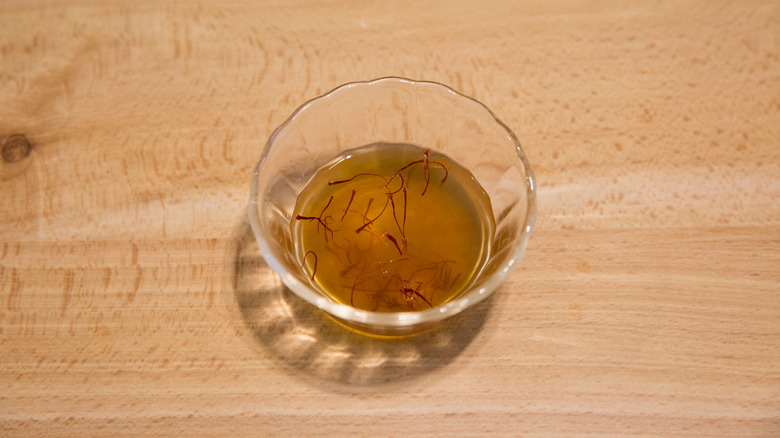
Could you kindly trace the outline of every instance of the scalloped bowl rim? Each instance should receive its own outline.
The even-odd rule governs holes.
[[[278,127],[274,131],[266,143],[252,174],[248,210],[250,223],[262,256],[266,262],[280,277],[283,283],[299,297],[336,317],[347,321],[389,328],[396,327],[405,327],[442,320],[457,314],[483,300],[495,292],[514,267],[522,258],[527,246],[536,219],[536,184],[533,170],[515,134],[486,105],[443,84],[432,81],[413,80],[400,77],[390,76],[368,81],[357,81],[346,83],[328,92],[307,101],[299,107]],[[312,289],[312,286],[301,281],[289,272],[274,256],[261,230],[257,213],[258,196],[257,189],[259,175],[262,171],[265,158],[270,152],[276,138],[296,117],[307,110],[313,103],[329,99],[347,89],[362,86],[369,86],[386,82],[397,82],[416,87],[435,87],[477,104],[484,110],[504,129],[515,145],[517,155],[524,167],[527,192],[527,209],[521,237],[516,249],[505,264],[479,282],[478,287],[472,287],[465,291],[457,298],[431,309],[409,312],[374,312],[362,310],[330,300]]]

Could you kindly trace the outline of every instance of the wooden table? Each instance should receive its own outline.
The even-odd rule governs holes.
[[[447,2],[283,1],[253,2],[97,1],[29,2],[13,0],[0,4],[0,264],[0,436],[432,436],[780,436],[780,4],[773,1],[723,2]],[[539,215],[525,259],[492,298],[454,322],[455,328],[404,341],[381,341],[351,335],[284,289],[260,256],[246,219],[249,174],[266,138],[299,104],[342,83],[391,75],[443,82],[488,104],[519,136],[538,176]]]

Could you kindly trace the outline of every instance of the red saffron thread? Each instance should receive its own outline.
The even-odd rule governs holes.
[[[385,237],[393,243],[397,249],[399,253],[399,254],[403,255],[403,253],[396,239],[389,233],[385,233],[384,232],[383,237]]]
[[[326,231],[325,232],[325,237],[326,243],[328,240],[328,231],[333,239],[334,232],[326,223],[326,221],[329,216],[323,219],[323,215],[333,200],[333,196],[331,196],[328,202],[318,217],[297,215],[295,220],[305,220],[310,221],[317,220],[317,232],[319,232],[320,225],[322,225]]]
[[[354,199],[356,193],[356,189],[352,189],[351,196],[342,216],[341,221],[343,221]]]
[[[314,258],[314,265],[313,270],[311,276],[311,281],[314,281],[314,277],[316,273],[318,260],[316,253],[312,251],[307,251],[304,256],[303,259],[302,266],[301,264],[302,269],[305,269],[305,265],[306,257],[310,255],[311,254]]]

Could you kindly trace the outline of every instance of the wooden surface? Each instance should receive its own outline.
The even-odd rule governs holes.
[[[436,2],[294,1],[252,2],[96,1],[28,2],[12,0],[0,5],[0,142],[22,133],[32,145],[7,146],[0,167],[0,436],[431,436],[772,436],[780,436],[780,4],[773,1],[721,2]],[[538,175],[539,216],[525,259],[495,296],[445,329],[412,341],[377,341],[350,335],[286,291],[260,257],[245,215],[250,171],[266,138],[300,103],[345,82],[390,75],[440,81],[487,103],[519,136]]]

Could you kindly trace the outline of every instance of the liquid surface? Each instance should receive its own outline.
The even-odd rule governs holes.
[[[316,287],[340,303],[368,311],[387,312],[426,310],[449,301],[469,286],[487,259],[495,227],[490,200],[471,173],[444,155],[412,145],[379,143],[347,151],[320,169],[299,196],[291,223],[298,258],[301,265]]]

